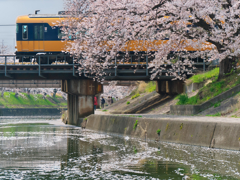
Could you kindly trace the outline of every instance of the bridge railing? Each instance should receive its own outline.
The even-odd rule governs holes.
[[[9,69],[10,68],[11,69],[14,67],[34,67],[38,69],[39,76],[42,77],[42,71],[46,70],[47,68],[49,69],[53,69],[50,67],[54,67],[56,72],[57,71],[57,67],[64,67],[67,71],[71,70],[73,76],[76,76],[78,64],[74,63],[73,59],[74,59],[72,56],[71,60],[68,55],[28,55],[30,56],[22,55],[1,55],[0,53],[0,68],[3,67],[5,68],[4,71],[6,77],[11,77],[8,75]],[[10,73],[14,73],[13,71]],[[53,73],[57,73],[55,72],[53,71]]]
[[[22,55],[1,55],[0,53],[0,65],[6,64],[11,65],[33,65],[41,63],[42,64],[55,65],[59,65],[64,64],[62,65],[70,64],[68,65],[73,64],[73,60],[74,58],[69,59],[69,55],[28,55],[30,56]]]
[[[30,56],[22,55],[0,55],[0,74],[4,74],[6,77],[10,77],[11,74],[24,73],[30,73],[34,74],[38,73],[38,76],[45,77],[42,75],[48,73],[52,74],[63,73],[73,76],[77,77],[79,73],[82,73],[85,75],[85,70],[81,70],[81,72],[78,70],[79,64],[74,62],[74,57],[69,58],[69,55],[55,55],[53,54],[49,55],[43,54],[38,55]],[[121,55],[116,57],[112,60],[112,64],[106,69],[103,70],[109,80],[114,79],[148,79],[153,72],[149,68],[154,56],[142,55],[137,56],[132,54],[127,56]],[[199,69],[205,71],[209,63],[204,61],[199,62],[197,58],[193,65]],[[159,77],[170,78],[174,77],[166,77],[167,72],[167,71],[162,71],[162,75],[158,76]],[[89,77],[94,77],[94,75],[87,75]],[[171,68],[169,64],[169,68]]]

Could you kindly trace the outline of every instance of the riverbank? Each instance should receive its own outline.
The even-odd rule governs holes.
[[[67,100],[62,97],[63,96],[58,95],[54,96],[50,96],[48,95],[44,96],[41,94],[36,94],[18,93],[16,96],[16,93],[10,92],[4,92],[3,97],[1,93],[0,100],[0,107],[3,108],[7,108],[11,109],[14,108],[23,108],[21,109],[30,108],[67,108]]]
[[[3,116],[57,116],[61,117],[62,113],[63,112],[67,109],[61,108],[28,108],[0,108],[0,117]]]
[[[130,136],[138,137],[142,139],[145,139],[157,141],[171,142],[183,144],[187,144],[208,147],[215,148],[236,150],[240,150],[240,122],[237,118],[205,117],[182,116],[152,115],[144,115],[92,115],[82,121],[82,127],[93,130],[109,133],[115,133]]]

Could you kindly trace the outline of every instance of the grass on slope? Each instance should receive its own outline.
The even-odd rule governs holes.
[[[187,80],[187,84],[194,83],[200,83],[205,81],[209,79],[216,80],[217,80],[219,72],[219,68],[216,68],[212,70],[204,73],[198,74],[193,76]]]
[[[218,95],[234,87],[239,84],[240,84],[240,76],[238,75],[240,72],[240,71],[236,71],[238,72],[233,73],[225,78],[219,81],[216,79],[211,83],[208,84],[199,90],[198,94],[190,98],[185,94],[179,95],[177,105],[185,105],[189,104],[192,105],[201,104]]]
[[[56,103],[51,102],[46,98],[47,99],[43,99],[43,95],[38,94],[34,95],[30,94],[29,96],[25,93],[21,93],[22,95],[17,96],[19,97],[15,97],[15,93],[11,92],[4,92],[4,96],[2,98],[0,95],[0,105],[4,106],[6,108],[14,108],[19,107],[17,108],[26,107],[32,107],[30,108],[39,107],[43,107],[41,108],[47,107],[45,108],[54,107],[62,107],[66,106],[66,103],[60,103],[56,102]]]
[[[141,81],[138,85],[138,87],[134,90],[132,92],[130,95],[131,95],[131,99],[134,99],[140,96],[140,94],[145,93],[150,93],[156,90],[156,82],[154,81],[150,81],[147,83],[146,83],[143,81]]]

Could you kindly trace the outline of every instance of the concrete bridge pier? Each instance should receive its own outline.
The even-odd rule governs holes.
[[[65,124],[77,125],[75,126],[80,126],[84,118],[89,115],[94,114],[94,96],[103,92],[103,87],[101,84],[90,79],[82,79],[80,80],[62,80],[62,91],[68,94],[68,101],[67,99],[68,107],[68,119]]]
[[[160,94],[169,94],[171,95],[176,94],[180,94],[184,92],[184,82],[180,80],[170,81],[166,81],[158,80],[157,82],[156,91]]]

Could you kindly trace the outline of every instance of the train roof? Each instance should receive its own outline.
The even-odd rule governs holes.
[[[31,18],[65,18],[70,17],[68,15],[64,15],[54,14],[29,14],[28,17]]]
[[[47,23],[51,26],[55,26],[56,24],[57,23],[62,21],[63,20],[64,20],[69,17],[68,15],[60,14],[30,14],[28,15],[18,16],[16,20],[16,23]]]

